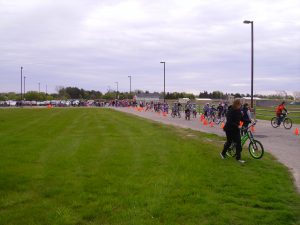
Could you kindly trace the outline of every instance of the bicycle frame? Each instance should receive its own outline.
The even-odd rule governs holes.
[[[243,147],[247,141],[248,140],[250,141],[248,149],[251,156],[256,159],[260,159],[263,155],[264,154],[264,150],[263,146],[259,141],[255,140],[251,131],[250,132],[250,128],[256,124],[256,121],[250,125],[250,126],[245,129],[244,129],[246,133],[241,137],[241,146]],[[232,157],[236,155],[236,143],[233,142],[227,151],[227,153],[226,154]]]
[[[254,142],[252,141],[253,139],[253,135],[251,131],[247,130],[246,134],[244,134],[241,138],[241,142],[242,148],[243,146],[246,142],[248,140],[250,140],[250,142]]]

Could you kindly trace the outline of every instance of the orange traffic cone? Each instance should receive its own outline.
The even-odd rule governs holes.
[[[223,129],[225,125],[224,122],[222,122],[221,127]]]
[[[208,121],[204,119],[203,121],[203,125],[206,125],[204,126],[208,125]]]
[[[204,119],[204,117],[203,113],[200,117],[200,118],[201,123]]]
[[[297,127],[294,132],[294,134],[298,136],[299,134],[299,129]]]

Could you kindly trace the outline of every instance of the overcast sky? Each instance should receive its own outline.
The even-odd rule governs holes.
[[[132,88],[153,91],[163,91],[163,65],[159,61],[166,61],[166,91],[194,92],[219,90],[225,92],[250,93],[251,65],[251,24],[243,24],[244,20],[254,20],[254,93],[263,93],[284,90],[291,92],[300,90],[300,0],[294,0],[168,0],[66,0],[0,0],[0,92],[14,91],[20,93],[20,67],[23,66],[23,73],[26,77],[26,90],[38,90],[38,82],[43,92],[48,85],[48,92],[55,92],[57,86],[70,86],[105,92],[109,89],[116,89],[118,81],[119,91],[129,91],[129,80],[128,76],[132,76]]]

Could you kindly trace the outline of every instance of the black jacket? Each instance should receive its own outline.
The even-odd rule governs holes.
[[[251,122],[251,120],[248,115],[248,113],[247,113],[249,109],[247,107],[243,107],[242,112],[242,121],[245,122]]]
[[[226,116],[227,121],[224,127],[224,131],[226,131],[239,132],[239,128],[240,122],[242,118],[242,114],[240,109],[237,109],[235,110],[231,108],[228,112]]]

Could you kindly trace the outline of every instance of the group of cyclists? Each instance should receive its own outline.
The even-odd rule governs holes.
[[[198,108],[196,104],[189,101],[185,104],[181,104],[180,102],[176,102],[170,107],[168,103],[164,102],[151,102],[147,103],[141,102],[139,103],[135,102],[131,104],[125,104],[126,105],[132,105],[143,107],[147,111],[162,112],[169,113],[169,109],[171,109],[171,115],[174,119],[174,117],[181,117],[181,111],[184,111],[185,115],[185,119],[190,120],[191,116],[196,119],[198,112],[200,113],[200,108]],[[207,121],[212,122],[218,123],[226,121],[226,115],[231,106],[226,102],[221,102],[216,106],[215,104],[207,103],[203,106],[202,111],[204,117]],[[250,109],[248,103],[244,103],[246,104],[241,105],[240,112],[241,110],[242,116],[243,128],[246,128],[251,122],[251,118]],[[276,119],[278,127],[285,117],[288,110],[285,107],[285,102],[283,102],[277,106],[276,111]],[[119,102],[120,105],[125,105],[120,103],[124,102]]]
[[[223,159],[227,157],[227,153],[230,149],[232,144],[234,143],[236,149],[235,154],[236,160],[240,162],[240,163],[244,163],[245,161],[241,159],[241,155],[242,147],[241,137],[247,137],[251,139],[250,144],[252,147],[249,151],[252,149],[253,153],[256,158],[260,158],[263,153],[263,147],[261,155],[257,156],[256,151],[257,145],[262,146],[257,140],[254,140],[252,134],[249,135],[248,129],[256,123],[256,120],[253,119],[250,112],[250,106],[246,103],[242,104],[240,99],[235,99],[232,105],[230,105],[226,102],[220,102],[217,107],[214,104],[206,103],[202,109],[204,118],[211,122],[223,121],[225,124],[223,128],[226,134],[226,141],[223,150],[220,154],[221,158]],[[175,102],[171,108],[172,111],[171,114],[172,117],[181,117],[181,111],[184,111],[186,120],[190,120],[191,114],[195,119],[197,116],[197,105],[189,101],[184,105],[179,102]],[[147,103],[140,107],[145,107],[146,112],[149,110],[157,112],[164,112],[168,113],[170,106],[166,103],[152,103]],[[278,126],[285,117],[283,116],[287,113],[287,109],[285,107],[285,102],[282,102],[276,109],[276,115]]]

